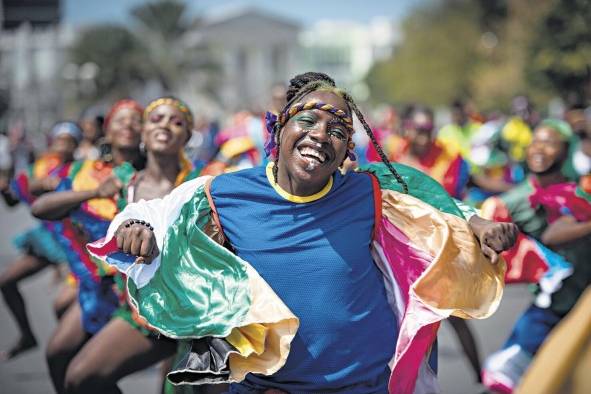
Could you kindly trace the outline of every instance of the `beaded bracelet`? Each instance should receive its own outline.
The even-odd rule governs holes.
[[[145,226],[151,231],[155,230],[154,229],[149,222],[142,220],[130,219],[125,225],[126,228],[128,228],[132,226],[134,224],[139,224]]]

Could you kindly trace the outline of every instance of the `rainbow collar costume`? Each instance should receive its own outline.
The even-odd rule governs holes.
[[[365,168],[370,172],[335,174],[325,188],[312,197],[294,197],[274,184],[269,168],[260,167],[215,177],[202,177],[185,183],[164,198],[130,205],[114,219],[104,240],[88,245],[89,252],[127,274],[130,306],[153,328],[169,337],[194,341],[187,345],[187,352],[209,352],[219,365],[190,362],[200,357],[186,357],[171,375],[178,384],[219,381],[240,382],[231,389],[236,392],[276,387],[290,392],[347,391],[356,393],[388,389],[391,393],[436,392],[436,376],[427,361],[441,320],[453,315],[468,318],[485,318],[494,312],[502,295],[504,264],[493,266],[484,257],[459,208],[436,181],[406,166],[395,165],[408,185],[410,194],[401,194],[401,188],[385,166],[376,164]],[[118,252],[113,234],[121,223],[130,218],[148,220],[153,226],[160,254],[150,265],[134,264],[134,257]],[[211,239],[212,227],[223,237],[221,244]],[[211,344],[223,338],[223,347]],[[463,290],[450,292],[453,285]]]
[[[468,164],[459,153],[453,153],[437,140],[433,142],[428,152],[416,162],[411,163],[417,165],[418,169],[422,171],[439,182],[450,195],[455,198],[462,199],[466,187],[468,182],[470,169]],[[410,165],[408,161],[410,146],[410,142],[406,139],[396,136],[392,136],[387,139],[387,145],[389,153],[389,159],[392,161]]]
[[[118,305],[118,299],[112,288],[112,281],[103,279],[100,274],[97,265],[93,263],[84,247],[86,243],[100,238],[105,235],[110,222],[118,211],[116,198],[105,198],[103,199],[93,199],[85,202],[77,209],[70,213],[69,217],[59,222],[58,240],[65,251],[71,272],[78,282],[78,296],[82,312],[82,321],[84,329],[89,333],[93,334],[99,331],[109,320],[113,312]],[[134,173],[133,167],[127,163],[115,168],[111,164],[101,161],[86,160],[73,162],[55,191],[79,191],[95,189],[105,179],[114,173],[122,183],[128,181]]]

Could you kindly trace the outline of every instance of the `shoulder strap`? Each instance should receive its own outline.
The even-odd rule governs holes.
[[[379,225],[380,225],[382,216],[382,209],[381,188],[378,180],[376,176],[370,172],[364,171],[360,172],[369,176],[371,180],[372,184],[374,205],[374,223],[372,235],[372,239],[375,238],[376,233]]]
[[[215,224],[218,228],[221,235],[223,239],[224,244],[227,240],[223,228],[219,219],[219,216],[211,195],[210,189],[212,181],[216,177],[212,177],[207,180],[204,186],[204,190],[210,206],[211,210],[211,216]]]

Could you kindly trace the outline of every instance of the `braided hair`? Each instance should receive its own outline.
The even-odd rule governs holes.
[[[346,92],[341,89],[337,88],[334,80],[326,74],[317,72],[307,72],[298,75],[291,79],[286,94],[287,104],[281,113],[284,113],[295,103],[311,92],[325,90],[330,91],[338,95],[344,99],[350,111],[356,115],[382,161],[387,167],[400,185],[401,185],[405,194],[408,194],[408,186],[402,177],[394,168],[389,161],[378,142],[373,132],[352,97]],[[280,134],[281,130],[276,130],[276,137],[277,141],[276,146],[276,155],[275,164],[273,167],[273,174],[275,183],[277,183],[278,165],[281,139]]]

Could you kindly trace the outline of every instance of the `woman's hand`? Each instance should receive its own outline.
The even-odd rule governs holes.
[[[482,252],[495,265],[498,261],[500,253],[511,248],[515,244],[518,234],[518,228],[515,224],[507,222],[496,222],[487,220],[474,215],[469,222],[470,227],[480,242]]]
[[[41,178],[31,179],[29,185],[29,189],[30,193],[36,196],[39,196],[45,193],[49,192],[53,192],[58,186],[61,180],[59,177],[53,176],[46,176],[48,177]]]
[[[153,259],[158,256],[159,252],[155,237],[153,231],[153,227],[148,223],[142,220],[131,219],[122,223],[116,231],[115,234],[118,248],[125,253],[138,257],[135,263],[141,263],[150,264]]]
[[[95,191],[97,198],[109,198],[113,197],[118,194],[121,189],[123,185],[119,179],[114,175],[112,175],[107,178],[99,185]]]
[[[61,180],[59,177],[54,176],[50,176],[50,177],[43,178],[43,179],[41,184],[45,192],[53,191],[57,188]]]

